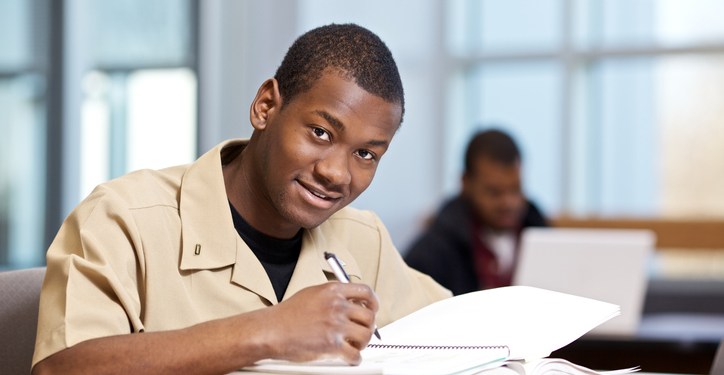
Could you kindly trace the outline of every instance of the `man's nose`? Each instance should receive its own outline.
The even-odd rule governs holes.
[[[348,185],[351,181],[351,175],[349,165],[350,159],[350,155],[343,151],[331,151],[322,155],[315,165],[315,172],[323,181],[331,185]]]
[[[518,192],[512,191],[508,191],[502,196],[501,200],[503,204],[506,208],[517,208],[520,204],[522,197]]]

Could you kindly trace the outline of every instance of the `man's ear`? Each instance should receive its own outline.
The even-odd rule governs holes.
[[[251,105],[250,112],[250,121],[255,130],[263,130],[266,126],[270,117],[281,108],[281,97],[279,92],[278,83],[273,77],[265,81],[260,87]]]

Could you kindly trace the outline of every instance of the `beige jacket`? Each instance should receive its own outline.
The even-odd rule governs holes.
[[[259,309],[277,303],[272,286],[262,266],[234,228],[222,176],[221,151],[223,147],[245,141],[234,140],[222,143],[191,164],[157,171],[140,170],[98,186],[67,218],[47,253],[47,271],[41,295],[39,323],[33,364],[63,349],[92,338],[128,333],[177,329],[210,320]],[[319,226],[304,233],[301,253],[284,298],[288,298],[302,288],[335,279],[323,255],[324,251],[336,252],[353,281],[367,284],[375,290],[381,303],[376,322],[380,327],[434,301],[450,296],[449,292],[424,275],[408,267],[397,252],[386,229],[377,216],[370,212],[345,207]]]

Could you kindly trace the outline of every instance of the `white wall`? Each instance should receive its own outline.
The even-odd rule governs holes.
[[[200,114],[199,148],[202,153],[224,139],[250,136],[251,128],[249,121],[249,106],[256,93],[257,89],[265,79],[272,77],[286,50],[296,37],[296,2],[276,0],[260,1],[238,1],[210,0],[200,2],[200,38],[199,42]]]

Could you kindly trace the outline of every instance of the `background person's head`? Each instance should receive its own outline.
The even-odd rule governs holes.
[[[404,113],[404,92],[397,66],[390,51],[385,44],[377,35],[365,28],[354,24],[331,24],[313,29],[300,36],[288,50],[274,77],[278,82],[280,94],[284,105],[290,102],[298,95],[306,91],[325,73],[331,70],[352,81],[366,91],[392,103],[399,104],[402,110],[400,118],[400,124]]]
[[[462,194],[472,204],[473,212],[482,223],[496,230],[516,229],[526,205],[522,189],[521,172],[521,157],[519,149],[513,139],[503,131],[494,129],[477,132],[468,143],[465,155],[464,172],[462,178]]]

